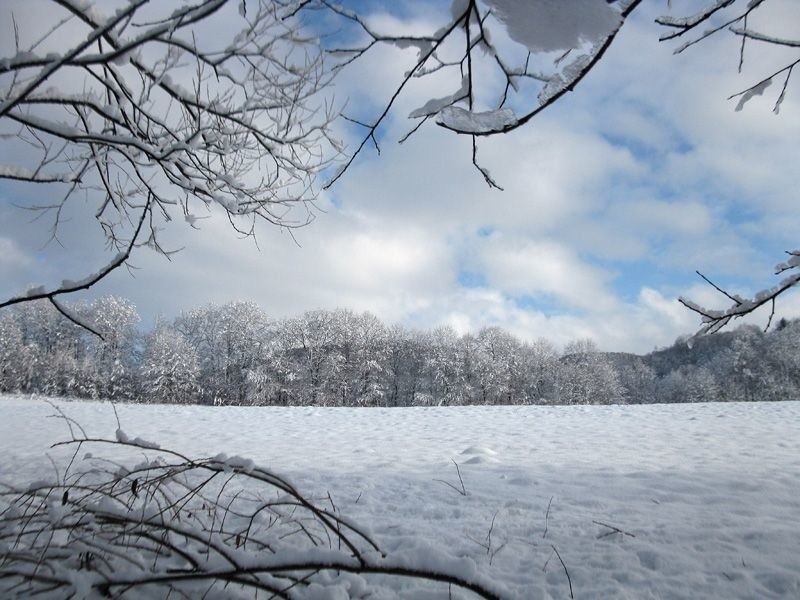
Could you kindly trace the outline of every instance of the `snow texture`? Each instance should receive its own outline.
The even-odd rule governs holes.
[[[658,18],[657,23],[664,25],[679,28],[689,28],[695,26],[708,16],[707,15],[731,3],[730,0],[717,0],[714,4],[706,7],[701,11],[690,16],[682,17],[663,16]]]
[[[746,103],[754,97],[763,95],[764,91],[772,84],[772,78],[770,78],[765,80],[743,93],[740,98],[735,109],[737,112],[742,110]]]
[[[263,408],[151,405],[118,405],[117,411],[124,430],[193,456],[212,456],[223,449],[229,455],[217,457],[236,470],[255,464],[286,472],[296,486],[315,497],[330,498],[349,520],[369,527],[391,564],[438,567],[490,582],[507,599],[569,598],[569,584],[554,547],[569,571],[575,598],[799,598],[800,588],[800,401],[771,403],[540,407],[528,406],[379,409]],[[70,459],[72,449],[47,448],[68,435],[63,421],[47,418],[54,409],[39,399],[0,396],[0,480],[22,487],[52,470],[46,451],[58,462]],[[447,587],[399,579],[380,579],[385,588],[372,594],[375,581],[344,573],[309,591],[307,597],[449,598]],[[108,404],[58,401],[63,411],[83,425],[88,435],[110,435],[117,427],[114,412]],[[461,487],[452,459],[458,462],[466,497],[441,481]]]
[[[532,52],[542,52],[561,51],[579,47],[585,43],[594,44],[608,36],[619,26],[621,19],[620,13],[609,5],[605,0],[528,0],[524,2],[517,0],[484,0],[494,14],[504,25],[512,39],[528,48]]]
[[[467,96],[469,89],[469,80],[467,76],[462,79],[461,87],[454,93],[446,97],[429,99],[423,106],[414,110],[409,114],[409,118],[416,118],[434,115],[441,111],[442,109]]]
[[[447,106],[441,110],[437,116],[436,122],[450,129],[461,132],[468,133],[483,134],[502,131],[509,127],[513,127],[517,122],[517,118],[511,109],[503,109],[476,113],[457,106]]]
[[[74,174],[43,175],[22,167],[7,165],[0,165],[0,178],[9,179],[15,179],[35,181],[68,182],[75,181],[76,177]]]
[[[583,54],[574,59],[566,66],[561,74],[557,74],[552,77],[543,88],[538,97],[540,104],[544,104],[554,96],[560,93],[577,79],[589,65],[594,56],[599,50],[599,46],[594,48],[591,54]]]

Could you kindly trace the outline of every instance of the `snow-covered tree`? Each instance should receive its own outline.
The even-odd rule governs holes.
[[[277,334],[285,351],[290,357],[292,362],[291,387],[292,403],[303,404],[326,404],[334,401],[329,392],[336,389],[336,381],[337,359],[333,352],[337,340],[334,315],[327,311],[309,311],[298,317],[282,320],[277,327]]]
[[[513,395],[512,377],[519,354],[519,342],[507,332],[498,327],[488,327],[480,330],[476,338],[477,351],[474,358],[474,369],[479,396],[478,402],[482,404],[507,404],[512,403]]]
[[[144,354],[141,368],[143,400],[147,402],[184,404],[197,402],[200,390],[198,383],[199,370],[197,357],[192,346],[180,332],[164,324],[159,324],[153,332],[146,336]]]
[[[731,332],[731,340],[728,346],[713,358],[709,365],[719,382],[723,398],[730,401],[747,401],[784,399],[787,392],[793,388],[793,384],[782,377],[783,369],[776,363],[780,362],[778,349],[773,342],[782,338],[774,334],[766,335],[757,327],[753,325],[742,326]]]
[[[446,405],[457,405],[469,403],[469,398],[465,384],[463,356],[459,348],[459,337],[453,328],[449,326],[442,326],[433,329],[430,333],[420,337],[423,345],[420,349],[423,353],[423,365],[422,394],[416,395],[420,404]]]
[[[36,368],[37,354],[35,346],[24,341],[21,327],[16,313],[8,312],[0,315],[0,391],[5,392],[30,391],[32,378]]]
[[[656,388],[656,398],[659,403],[713,402],[721,399],[721,389],[716,377],[709,367],[691,365],[682,365],[669,373],[658,382]]]
[[[657,377],[654,369],[648,365],[639,357],[636,357],[620,366],[616,369],[619,380],[624,391],[625,403],[650,403],[655,402],[657,397],[656,392]]]
[[[86,335],[86,330],[62,318],[57,310],[46,302],[29,302],[16,308],[15,314],[21,334],[21,349],[27,354],[32,366],[29,382],[29,391],[39,392],[53,395],[91,397],[97,395],[91,375],[88,371]],[[85,319],[89,316],[85,302],[68,306],[69,311]]]
[[[246,373],[246,392],[244,403],[250,405],[287,405],[292,403],[292,397],[291,388],[295,375],[291,358],[282,346],[280,337],[271,337],[260,345],[258,358],[254,365]]]
[[[238,404],[244,402],[250,386],[254,381],[249,374],[265,360],[263,354],[267,350],[270,322],[267,316],[254,302],[233,302],[222,306],[210,305],[184,313],[176,319],[174,326],[193,346],[198,357],[201,374],[200,384],[203,390],[203,398],[207,403]]]
[[[558,398],[560,402],[567,404],[610,404],[622,402],[624,398],[623,389],[613,365],[603,354],[599,352],[594,342],[590,340],[579,340],[566,345],[563,356],[560,363],[558,375]]]
[[[91,303],[67,304],[68,309],[104,332],[105,342],[62,318],[52,306],[42,302],[24,304],[0,316],[0,390],[131,400],[261,405],[292,405],[401,406],[443,404],[590,403],[627,403],[775,400],[796,399],[800,394],[800,320],[782,320],[766,335],[753,325],[698,339],[682,335],[672,347],[641,356],[601,352],[588,340],[568,344],[562,357],[546,339],[526,344],[496,326],[460,336],[449,326],[427,331],[410,331],[397,324],[387,328],[375,315],[345,310],[315,311],[273,324],[255,304],[243,303],[206,307],[185,313],[171,323],[161,320],[142,342],[135,308],[124,300],[108,296]]]
[[[778,380],[779,389],[773,399],[779,400],[796,399],[800,398],[800,318],[792,321],[782,320],[776,329],[767,336],[768,342],[767,348],[768,354],[768,359],[771,363],[773,376]]]
[[[385,394],[385,403],[389,406],[405,406],[413,404],[413,397],[417,380],[409,374],[415,353],[412,343],[412,337],[408,330],[400,325],[394,325],[387,328],[386,355],[384,362],[383,379]]]
[[[139,337],[138,327],[140,319],[135,307],[126,299],[113,296],[104,296],[92,302],[88,309],[88,320],[96,330],[102,334],[102,338],[87,340],[87,370],[90,370],[95,392],[99,397],[110,398],[117,400],[132,400],[136,394],[136,356]]]
[[[341,359],[339,370],[340,391],[344,393],[343,398],[348,404],[372,406],[384,404],[385,392],[383,378],[386,368],[385,364],[388,354],[388,336],[385,326],[376,316],[370,313],[354,314],[349,311],[340,310],[335,313],[337,332],[337,348]]]
[[[537,403],[546,403],[556,401],[555,397],[559,359],[558,353],[554,345],[546,339],[540,338],[531,343],[523,345],[521,352],[522,369],[525,374],[524,383],[524,395],[526,402]]]

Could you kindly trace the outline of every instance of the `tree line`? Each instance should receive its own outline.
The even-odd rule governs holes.
[[[267,405],[388,406],[490,404],[594,404],[798,399],[800,393],[800,320],[778,322],[768,334],[753,326],[695,339],[679,338],[672,347],[641,355],[600,352],[590,340],[571,341],[561,352],[545,338],[525,343],[499,327],[485,327],[476,334],[459,335],[447,325],[423,332],[383,323],[375,315],[342,309],[310,311],[295,317],[271,320],[254,302],[239,302],[193,309],[170,321],[159,317],[153,329],[142,333],[136,308],[126,299],[109,296],[69,305],[69,309],[103,335],[102,339],[65,319],[47,302],[28,302],[0,314],[0,391],[153,403]]]

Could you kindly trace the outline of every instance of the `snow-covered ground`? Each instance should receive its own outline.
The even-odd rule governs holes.
[[[193,455],[240,454],[290,477],[306,493],[331,497],[343,514],[368,527],[384,550],[401,553],[430,543],[449,556],[468,556],[504,596],[515,598],[570,598],[566,571],[552,549],[556,547],[570,575],[575,598],[800,598],[800,402],[634,406],[402,408],[398,409],[257,408],[118,405],[123,431]],[[48,418],[55,410],[39,399],[0,397],[0,480],[21,485],[53,469],[45,454],[50,444],[69,437],[62,420]],[[110,404],[56,401],[91,434],[113,437],[117,424]],[[408,581],[391,583],[387,596],[419,597],[423,591]],[[424,597],[447,598],[447,587],[428,588]],[[461,487],[453,460],[459,465],[467,496],[442,482]]]

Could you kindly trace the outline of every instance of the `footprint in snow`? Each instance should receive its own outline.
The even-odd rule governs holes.
[[[490,456],[474,456],[468,460],[466,460],[461,464],[468,465],[478,465],[486,463],[492,463],[501,462],[496,459]]]
[[[470,446],[462,451],[460,455],[483,455],[492,456],[497,455],[497,452],[488,447],[476,446]]]
[[[463,456],[471,456],[471,458],[463,461],[463,464],[473,464],[496,463],[501,462],[497,456],[498,453],[490,448],[479,446],[470,446],[459,453]]]

